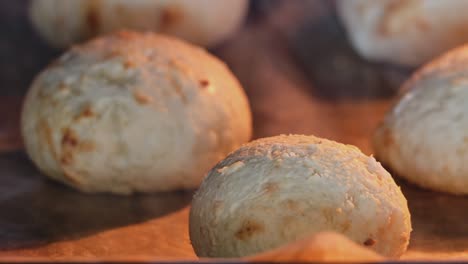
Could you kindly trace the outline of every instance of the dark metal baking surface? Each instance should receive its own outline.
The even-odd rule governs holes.
[[[128,197],[83,194],[51,181],[41,175],[22,152],[7,152],[0,155],[0,257],[13,256],[53,259],[71,259],[79,257],[98,258],[150,257],[164,259],[196,259],[188,238],[188,206],[192,196],[192,192],[177,192],[148,195],[136,195]],[[403,259],[414,259],[421,258],[430,259],[455,258],[468,256],[468,228],[466,224],[468,201],[465,197],[459,197],[426,191],[399,181],[403,191],[408,200],[414,229],[409,250]]]

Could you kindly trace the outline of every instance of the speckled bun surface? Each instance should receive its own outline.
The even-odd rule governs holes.
[[[238,257],[251,255],[275,248],[323,231],[334,231],[342,234],[354,241],[386,256],[397,257],[404,253],[409,242],[411,227],[410,215],[405,198],[389,173],[372,157],[364,155],[358,148],[311,136],[292,135],[271,137],[260,139],[244,145],[215,166],[208,174],[194,197],[190,214],[190,237],[196,253],[201,257]]]
[[[468,194],[468,137],[468,46],[462,46],[434,60],[415,73],[402,87],[403,95],[389,112],[376,132],[374,138],[374,147],[377,157],[392,169],[398,175],[417,185],[434,190],[455,194]]]
[[[120,31],[72,48],[37,76],[28,93],[24,103],[21,124],[26,151],[31,159],[43,173],[52,178],[86,192],[109,192],[128,195],[133,192],[150,192],[197,188],[207,171],[227,154],[249,140],[251,136],[251,114],[247,99],[241,86],[225,64],[202,49],[174,38],[156,34]]]

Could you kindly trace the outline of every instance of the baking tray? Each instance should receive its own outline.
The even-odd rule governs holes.
[[[353,52],[333,12],[333,3],[328,1],[275,1],[274,6],[257,4],[255,16],[250,16],[246,25],[228,42],[212,50],[218,56],[226,61],[243,85],[250,100],[254,118],[254,138],[287,133],[311,134],[358,146],[365,154],[372,154],[370,139],[374,130],[396,97],[399,85],[413,70],[366,62]],[[32,260],[66,260],[87,259],[93,261],[105,259],[135,260],[144,259],[183,261],[196,260],[188,235],[188,214],[192,191],[184,191],[126,197],[102,194],[83,194],[47,179],[38,172],[21,149],[18,126],[21,96],[9,97],[2,96],[0,100],[0,218],[0,259],[25,258]],[[413,229],[409,249],[401,260],[415,260],[468,259],[468,197],[448,195],[420,189],[394,177],[408,200],[412,218]],[[2,93],[20,95],[26,88],[21,87],[16,91]],[[42,54],[33,68],[44,63]],[[50,50],[50,56],[57,54]]]

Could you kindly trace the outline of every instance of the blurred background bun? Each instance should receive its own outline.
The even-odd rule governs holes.
[[[158,32],[176,36],[198,45],[211,46],[218,44],[227,38],[241,25],[248,11],[248,0],[134,0],[130,1],[124,0],[74,0],[70,1],[56,0],[32,0],[30,7],[30,18],[35,27],[46,41],[56,47],[66,47],[77,42],[81,42],[98,35],[124,28],[133,30]]]

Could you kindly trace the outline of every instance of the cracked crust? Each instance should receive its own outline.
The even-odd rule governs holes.
[[[47,175],[87,192],[109,192],[127,194],[137,191],[144,192],[163,191],[186,188],[197,188],[207,170],[231,151],[248,141],[251,135],[251,115],[247,99],[240,84],[224,64],[204,50],[169,37],[148,33],[136,33],[121,31],[75,47],[66,53],[36,78],[25,100],[22,116],[22,132],[27,152],[36,165]],[[205,84],[209,89],[201,87],[200,80],[206,80]],[[129,61],[134,66],[126,67]]]
[[[190,214],[190,237],[196,253],[201,257],[239,257],[256,254],[326,230],[342,233],[354,241],[386,256],[397,257],[404,253],[409,242],[411,228],[410,215],[405,198],[389,173],[372,157],[366,156],[356,147],[312,136],[291,135],[283,136],[259,139],[244,145],[216,165],[208,174],[194,197]],[[217,207],[215,215],[211,209]]]

